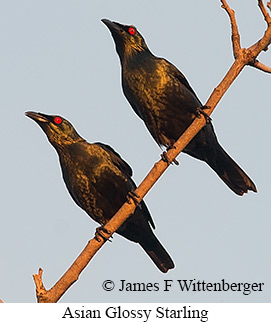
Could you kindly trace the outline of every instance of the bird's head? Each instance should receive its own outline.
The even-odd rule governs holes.
[[[24,114],[28,117],[32,119],[40,126],[47,136],[49,141],[55,148],[59,148],[75,143],[79,141],[84,141],[76,131],[70,122],[60,116],[56,115],[46,115],[46,114],[29,111]]]
[[[143,37],[136,28],[135,26],[131,25],[124,25],[117,22],[114,22],[107,19],[102,19],[102,21],[109,29],[111,33],[115,43],[117,52],[121,60],[121,61],[127,57],[134,54],[134,53],[145,52],[145,51],[150,52],[147,46]]]

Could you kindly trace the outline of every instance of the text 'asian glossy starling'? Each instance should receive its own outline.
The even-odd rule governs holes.
[[[105,19],[101,20],[109,29],[114,40],[121,64],[122,86],[124,94],[135,112],[144,122],[149,131],[159,146],[165,146],[167,149],[173,147],[174,143],[189,126],[197,115],[202,104],[184,76],[176,67],[165,59],[154,56],[147,46],[143,37],[133,25],[125,25]],[[207,163],[228,186],[233,191],[238,195],[242,195],[250,190],[256,192],[256,186],[248,176],[226,152],[218,142],[214,129],[211,123],[207,123],[190,142],[183,151],[188,154]]]
[[[80,207],[94,220],[102,225],[106,224],[125,202],[128,193],[135,190],[136,186],[132,179],[132,170],[128,164],[109,146],[101,143],[89,143],[78,134],[70,122],[60,116],[43,114],[34,112],[26,112],[26,115],[35,121],[43,130],[58,154],[64,181],[69,192],[76,204]],[[143,200],[135,211],[124,223],[117,231],[117,233],[134,242],[139,243],[160,270],[165,273],[170,269],[174,268],[174,263],[166,251],[153,233],[151,226],[154,228],[154,222]]]

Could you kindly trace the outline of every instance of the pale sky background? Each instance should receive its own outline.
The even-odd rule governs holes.
[[[81,136],[91,142],[100,141],[111,145],[133,167],[135,183],[139,183],[159,157],[161,152],[142,122],[133,111],[123,95],[120,84],[120,64],[111,35],[100,19],[105,18],[136,26],[143,35],[150,49],[155,55],[167,58],[183,72],[203,103],[223,77],[233,61],[230,24],[227,14],[220,6],[220,1],[139,0],[135,1],[69,0],[11,0],[0,1],[0,53],[1,158],[0,299],[6,302],[36,302],[33,275],[41,266],[44,270],[44,284],[48,290],[67,269],[94,234],[97,224],[71,200],[62,179],[57,154],[39,127],[23,115],[26,110],[62,115],[73,124]],[[270,94],[271,76],[247,66],[224,97],[212,116],[216,132],[221,144],[254,181],[259,192],[240,197],[231,192],[208,166],[184,154],[178,157],[181,166],[169,168],[145,199],[156,225],[155,233],[174,260],[176,268],[167,274],[160,273],[140,247],[115,234],[112,243],[106,243],[69,291],[62,297],[61,302],[265,302],[271,300],[270,205]],[[170,292],[162,291],[163,279],[195,279],[215,283],[224,279],[230,283],[264,283],[263,291],[244,296],[241,292],[181,292],[176,283]],[[241,34],[242,46],[249,46],[261,37],[266,26],[255,0],[228,1],[235,10]],[[150,292],[119,292],[118,288],[122,279],[132,282],[159,283],[161,290]],[[108,279],[114,280],[117,288],[108,293],[102,289],[102,282]],[[260,55],[261,62],[271,65],[271,51]]]

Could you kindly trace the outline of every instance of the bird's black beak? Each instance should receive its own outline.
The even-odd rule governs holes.
[[[39,122],[45,123],[49,122],[48,116],[44,114],[30,111],[26,111],[28,112],[25,112],[25,115],[30,118],[39,123],[41,123]]]
[[[109,19],[102,19],[101,21],[108,27],[112,34],[113,33],[115,32],[119,33],[124,30],[123,28],[124,26],[122,24],[108,20]]]

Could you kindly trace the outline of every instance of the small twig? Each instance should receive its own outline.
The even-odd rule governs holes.
[[[237,58],[241,48],[240,39],[240,35],[238,29],[237,23],[235,18],[235,14],[234,10],[230,8],[226,0],[221,0],[222,4],[221,8],[225,9],[229,16],[231,22],[232,34],[232,41],[234,57]]]
[[[36,293],[37,299],[39,303],[43,303],[43,298],[46,293],[46,290],[43,284],[42,279],[43,270],[40,267],[39,270],[38,274],[34,274],[33,276],[36,287]]]
[[[260,8],[268,27],[267,28],[265,32],[263,37],[258,41],[247,49],[250,51],[251,51],[252,56],[256,58],[262,50],[263,51],[267,51],[269,46],[271,42],[271,18],[264,6],[262,0],[258,0],[258,4]],[[254,61],[252,60],[250,65],[254,66]],[[269,9],[271,6],[269,1],[269,3]],[[255,66],[255,67],[259,68],[256,66]]]
[[[262,71],[267,73],[271,73],[271,67],[268,66],[262,63],[257,60],[256,59],[254,63],[251,63],[251,67],[252,66]]]
[[[39,303],[53,303],[57,302],[72,284],[78,280],[79,276],[84,269],[96,253],[101,247],[104,243],[106,241],[102,239],[98,241],[94,238],[89,241],[82,252],[59,280],[55,284],[50,290],[46,290],[42,282],[42,275],[43,271],[40,267],[38,274],[34,274],[33,276],[36,287],[36,293],[37,299]],[[108,234],[108,239],[111,235],[113,234]],[[107,234],[105,231],[104,233],[105,237]]]
[[[262,0],[258,0],[258,5],[260,8],[260,9],[262,12],[266,22],[267,22],[268,26],[271,22],[271,18],[266,9],[264,5]],[[270,7],[270,2],[266,5],[270,8],[269,5]]]
[[[270,73],[270,68],[262,63],[256,61],[256,57],[258,56],[261,51],[267,51],[271,41],[271,18],[264,5],[262,0],[258,0],[258,4],[266,22],[267,22],[268,27],[263,37],[257,42],[251,46],[247,49],[241,48],[240,39],[240,35],[239,35],[237,23],[235,18],[235,14],[234,10],[230,8],[226,0],[221,0],[222,4],[222,8],[224,8],[228,14],[230,18],[232,30],[233,53],[236,60],[239,59],[245,63],[245,65],[249,65],[268,73]],[[271,1],[266,5],[271,9]]]

